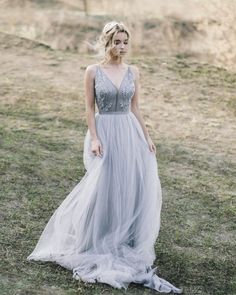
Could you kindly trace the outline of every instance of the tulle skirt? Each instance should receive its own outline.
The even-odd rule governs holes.
[[[72,271],[74,278],[90,283],[101,282],[108,284],[116,288],[122,288],[126,290],[131,282],[140,283],[147,287],[166,293],[173,291],[178,293],[182,291],[155,274],[156,268],[152,268],[155,257],[154,245],[157,238],[160,226],[160,217],[162,201],[161,187],[158,175],[158,166],[155,153],[150,151],[141,127],[141,126],[133,112],[129,111],[125,113],[108,113],[104,114],[96,113],[95,118],[97,134],[102,144],[103,153],[101,157],[94,155],[91,150],[91,136],[88,128],[85,138],[83,158],[86,172],[80,181],[73,189],[56,210],[45,227],[34,250],[27,258],[29,260],[52,261]]]

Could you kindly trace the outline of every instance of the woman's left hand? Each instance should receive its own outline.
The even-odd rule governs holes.
[[[148,136],[147,141],[149,148],[150,151],[155,153],[156,155],[156,149],[155,145],[150,137],[151,136]]]

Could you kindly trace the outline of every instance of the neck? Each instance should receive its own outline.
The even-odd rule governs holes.
[[[113,65],[117,65],[118,66],[123,64],[123,58],[121,57],[113,57],[113,59],[112,57],[108,63],[109,64]]]

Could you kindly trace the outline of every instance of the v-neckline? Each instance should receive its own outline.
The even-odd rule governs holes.
[[[99,64],[99,67],[101,71],[104,75],[116,89],[118,93],[120,91],[121,87],[126,76],[129,70],[129,65],[127,68],[127,70],[126,70],[124,75],[119,86],[119,88],[116,86],[106,73]]]

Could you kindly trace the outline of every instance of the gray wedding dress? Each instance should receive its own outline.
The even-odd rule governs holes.
[[[155,257],[154,244],[158,235],[160,224],[160,216],[162,201],[161,187],[158,175],[158,168],[155,153],[150,151],[139,122],[130,107],[135,88],[133,74],[129,66],[118,89],[112,82],[101,67],[97,65],[95,80],[95,99],[99,112],[95,114],[96,131],[103,148],[103,157],[95,156],[90,149],[91,140],[89,128],[85,137],[83,158],[86,172],[82,179],[73,189],[56,210],[48,222],[34,250],[27,258],[28,260],[45,261],[51,261],[73,271],[73,278],[91,283],[102,282],[117,288],[122,288],[126,290],[131,282],[138,283],[158,291],[167,293],[171,292],[178,293],[182,291],[163,279],[158,277],[156,273],[156,267],[152,267]]]

